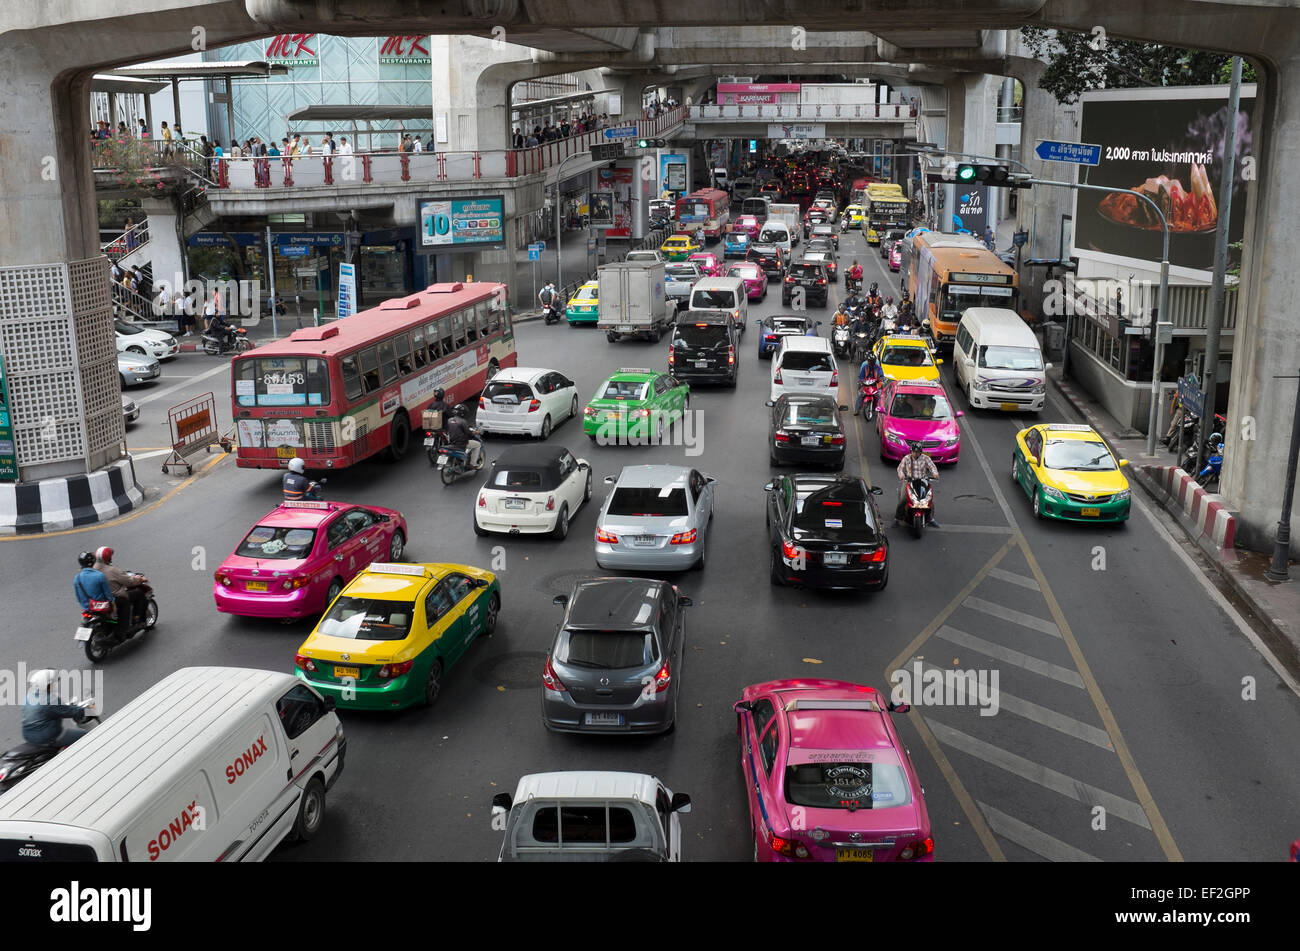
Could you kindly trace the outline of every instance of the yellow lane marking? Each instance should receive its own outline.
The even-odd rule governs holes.
[[[97,523],[59,531],[34,534],[0,536],[0,542],[29,541],[52,538],[94,531],[104,531],[127,523],[160,507],[208,471],[232,455],[223,452],[201,467],[199,471],[191,475],[168,491],[164,496],[145,506],[134,510],[126,515],[107,522]]]
[[[1080,675],[1111,740],[1112,745],[1159,842],[1169,861],[1180,862],[1184,860],[1151,794],[1123,737],[1121,730],[1092,673],[1079,644],[1036,559],[1022,535],[1013,540],[1018,542]]]
[[[996,862],[1005,862],[1006,858],[985,818],[961,780],[922,716],[918,715],[912,722],[948,784],[989,857]],[[1017,535],[1011,538],[981,567],[967,584],[944,608],[902,651],[885,670],[885,679],[888,683],[893,671],[905,668],[906,663],[914,657],[922,645],[938,630],[1021,538]]]

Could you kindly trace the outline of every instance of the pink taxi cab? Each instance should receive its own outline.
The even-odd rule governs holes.
[[[373,562],[397,562],[402,557],[407,536],[407,522],[397,510],[329,501],[284,501],[255,524],[236,549],[214,573],[213,595],[218,611],[248,617],[291,619],[320,615],[351,580]]]
[[[715,277],[721,275],[723,266],[720,258],[714,252],[697,252],[690,255],[687,260],[698,264],[705,276]]]
[[[909,711],[908,704],[891,704],[877,689],[831,679],[791,679],[746,686],[739,702],[734,704],[756,861],[884,862],[889,861],[932,861],[934,848],[931,825],[920,781],[892,721],[892,715]]]
[[[763,300],[766,296],[768,285],[768,279],[766,273],[755,263],[745,262],[730,265],[727,269],[725,276],[740,278],[744,284],[748,300]]]
[[[941,384],[936,381],[906,380],[888,383],[878,397],[880,408],[874,419],[880,440],[880,453],[882,460],[899,460],[908,454],[912,440],[921,442],[923,451],[937,463],[957,463],[960,451],[960,429],[956,419],[964,415],[962,411],[952,409]]]
[[[740,215],[733,220],[732,227],[733,231],[744,233],[749,235],[751,239],[756,241],[761,227],[757,217],[753,215]]]

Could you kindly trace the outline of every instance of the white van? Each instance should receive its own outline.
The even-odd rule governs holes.
[[[311,839],[322,826],[326,793],[343,771],[346,741],[332,702],[286,672],[198,666],[173,673],[94,728],[0,798],[0,861],[57,860],[116,862],[197,861],[252,861],[264,859],[284,838]]]
[[[784,394],[798,392],[826,395],[838,400],[838,375],[836,361],[830,341],[826,338],[805,336],[784,336],[772,360],[770,398],[774,401]]]
[[[1043,409],[1045,402],[1047,368],[1037,339],[1020,315],[1008,308],[972,307],[965,311],[960,321],[953,351],[953,361],[958,384],[963,388],[971,408],[989,408],[1015,412],[1026,410],[1037,412]]]
[[[788,256],[792,250],[794,239],[794,234],[786,223],[769,218],[761,228],[757,243],[768,243],[776,245]]]
[[[693,287],[689,301],[689,311],[706,311],[712,313],[726,313],[730,315],[739,333],[743,335],[748,321],[748,296],[743,279],[736,277],[711,277],[701,279]],[[689,315],[684,319],[690,320]]]

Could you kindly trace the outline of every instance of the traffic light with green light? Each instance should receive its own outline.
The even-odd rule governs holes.
[[[965,184],[986,184],[992,186],[1015,188],[1027,188],[1032,186],[1022,180],[1025,176],[1014,173],[1005,166],[980,164],[958,164],[956,168],[956,181]]]
[[[647,138],[637,139],[637,148],[662,148],[666,146],[668,140],[661,138],[653,139]]]

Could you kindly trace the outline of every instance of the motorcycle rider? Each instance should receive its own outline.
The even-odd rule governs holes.
[[[874,380],[879,387],[883,382],[883,374],[873,350],[868,350],[865,358],[860,365],[858,375],[858,393],[855,405],[855,414],[861,411],[864,401],[863,386],[870,380]]]
[[[899,317],[899,309],[894,305],[892,296],[885,298],[885,302],[881,310],[882,318],[897,321]]]
[[[62,720],[82,715],[93,699],[88,697],[85,704],[67,704],[60,702],[57,689],[57,675],[54,670],[42,669],[33,672],[29,677],[22,712],[22,736],[26,743],[46,748],[61,748],[69,745],[86,734],[86,730],[78,727],[63,727]]]
[[[467,411],[463,404],[458,404],[451,411],[451,417],[447,424],[448,441],[450,446],[466,452],[469,466],[475,469],[482,468],[482,442],[476,438],[474,432],[466,421]]]
[[[551,308],[557,295],[557,291],[552,280],[548,280],[546,284],[541,290],[538,295],[538,299],[542,306],[543,312]]]
[[[82,552],[77,559],[81,569],[74,578],[74,592],[83,611],[88,611],[92,600],[109,602],[117,604],[108,581],[103,572],[95,569],[96,556],[90,552]]]
[[[939,476],[935,463],[923,450],[921,442],[913,440],[909,444],[910,452],[900,462],[897,468],[899,484],[898,506],[896,512],[896,519],[901,522],[906,514],[906,490],[908,482],[915,478],[925,478],[931,480],[931,506],[926,523],[935,527],[940,527],[938,522],[934,519],[934,499],[935,491],[933,485]]]
[[[285,501],[300,501],[317,497],[319,493],[319,486],[305,477],[305,463],[302,458],[296,457],[288,462],[288,470],[283,477],[282,482],[283,497]]]
[[[111,547],[103,546],[96,550],[93,569],[102,573],[107,580],[117,606],[118,618],[124,618],[127,625],[145,617],[145,592],[141,586],[148,581],[145,576],[126,572],[111,563],[114,551]]]
[[[855,258],[848,274],[849,280],[855,283],[857,288],[860,288],[863,275],[863,269]]]
[[[219,308],[214,308],[207,321],[204,333],[216,340],[218,348],[218,355],[224,355],[224,350],[230,329],[230,325],[224,320]]]

